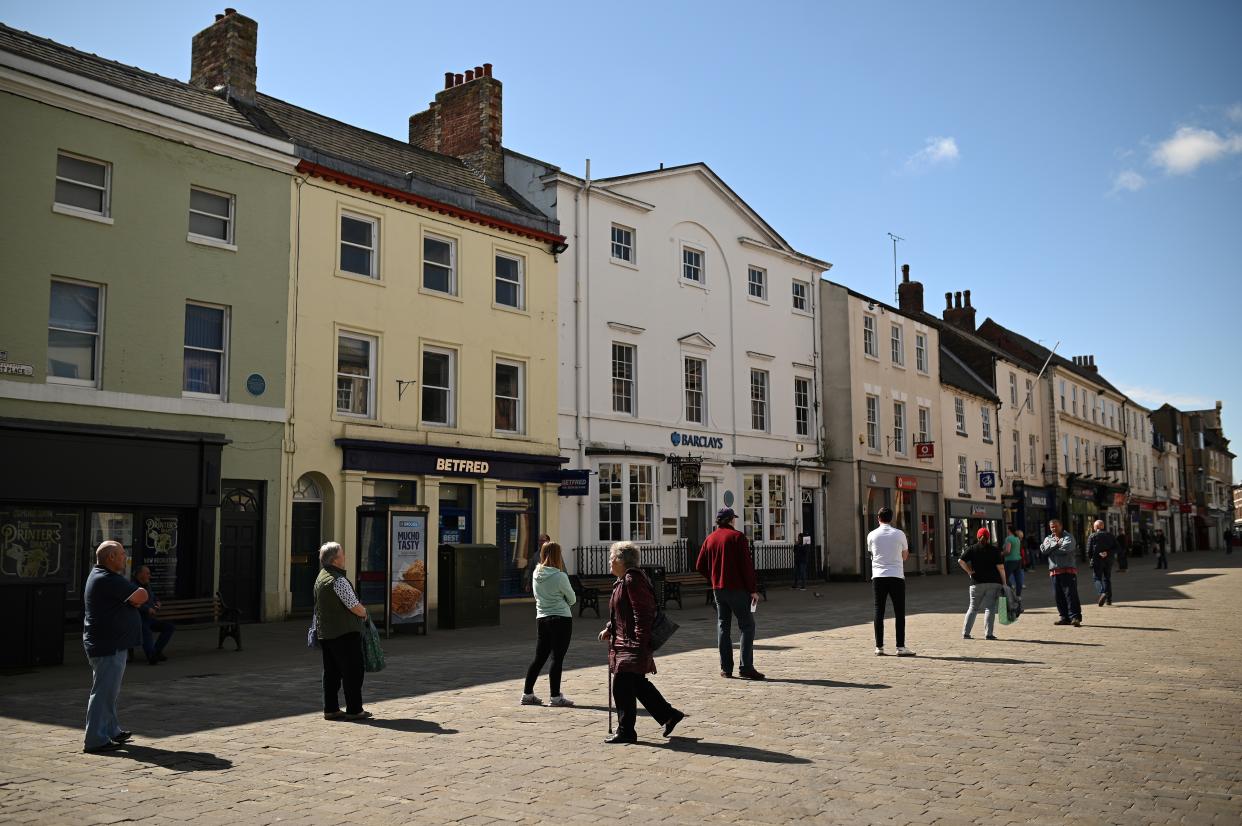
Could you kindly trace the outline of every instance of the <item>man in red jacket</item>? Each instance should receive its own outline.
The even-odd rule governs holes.
[[[753,668],[753,646],[755,635],[755,624],[753,612],[758,600],[756,575],[753,560],[746,536],[733,527],[737,515],[730,507],[724,507],[716,515],[717,528],[704,541],[695,567],[711,584],[718,614],[718,645],[720,657],[721,677],[729,678],[733,677],[733,653],[731,635],[731,616],[736,616],[741,634],[741,666],[738,673],[743,679],[764,680],[764,675]]]

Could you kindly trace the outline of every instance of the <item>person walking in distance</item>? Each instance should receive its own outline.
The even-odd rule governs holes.
[[[990,533],[987,528],[980,528],[976,535],[976,543],[970,546],[959,558],[958,565],[970,576],[969,605],[965,616],[962,635],[964,639],[972,639],[971,632],[977,615],[981,610],[985,612],[986,639],[995,641],[994,628],[998,601],[1003,592],[1007,565],[1000,552],[992,543]],[[1010,536],[1014,538],[1011,529]]]
[[[907,536],[892,526],[893,512],[890,507],[882,507],[878,514],[879,525],[867,535],[867,547],[871,556],[874,605],[874,620],[875,652],[877,656],[884,656],[884,621],[887,602],[892,601],[895,618],[896,646],[896,656],[914,656],[915,652],[905,647],[905,591],[904,564],[909,555]]]
[[[766,677],[753,667],[753,651],[756,626],[753,614],[758,602],[757,578],[747,537],[734,527],[737,516],[731,507],[723,507],[716,515],[716,529],[705,539],[696,562],[696,570],[710,582],[717,610],[717,636],[721,677],[732,678],[734,664],[731,634],[731,618],[736,617],[741,637],[741,661],[738,675],[745,679],[762,680]]]
[[[1157,555],[1157,563],[1156,568],[1168,570],[1168,561],[1166,540],[1162,530],[1156,532],[1153,541]]]
[[[668,738],[686,715],[669,704],[647,675],[656,673],[651,641],[657,610],[655,595],[646,573],[639,567],[640,555],[638,546],[631,542],[616,542],[610,548],[609,557],[612,574],[617,577],[609,602],[610,621],[597,637],[609,645],[609,670],[612,677],[612,691],[618,709],[618,726],[615,735],[604,741],[608,744],[631,744],[637,742],[636,725],[637,702],[641,702],[658,724],[663,725],[663,735]]]
[[[540,562],[533,575],[533,587],[537,612],[537,647],[535,657],[528,668],[521,705],[542,705],[542,700],[534,694],[535,683],[550,654],[552,659],[549,677],[551,696],[550,705],[561,707],[571,707],[575,704],[562,694],[560,685],[564,658],[572,637],[572,607],[576,602],[576,596],[564,568],[561,545],[548,540],[540,548]]]
[[[803,532],[798,535],[794,549],[793,589],[806,590],[808,560],[810,555],[812,538],[809,533]]]
[[[1040,549],[1042,554],[1047,558],[1055,600],[1060,618],[1053,624],[1081,626],[1082,622],[1082,613],[1077,588],[1077,571],[1076,566],[1077,546],[1072,535],[1064,531],[1060,519],[1052,519],[1049,523],[1050,534],[1044,539]]]
[[[1128,569],[1128,558],[1129,554],[1127,538],[1125,532],[1121,532],[1116,535],[1117,545],[1116,553],[1118,569],[1120,573],[1125,573]]]
[[[1113,564],[1118,552],[1118,543],[1115,537],[1105,529],[1105,523],[1101,520],[1096,520],[1093,524],[1093,532],[1087,539],[1087,555],[1093,571],[1093,579],[1098,596],[1097,606],[1112,605],[1112,591],[1111,574]]]
[[[132,584],[122,575],[128,558],[121,542],[107,540],[96,548],[96,564],[88,576],[84,591],[83,645],[92,670],[93,680],[87,708],[84,753],[99,753],[118,749],[132,737],[132,732],[121,729],[116,708],[128,657],[128,649],[142,645],[142,629],[138,608],[147,602],[150,594],[143,588]]]
[[[1022,542],[1018,531],[1011,524],[1007,529],[1007,534],[1004,544],[1005,553],[1003,559],[1004,568],[1006,573],[1006,580],[1017,596],[1020,597],[1023,589],[1024,579]]]

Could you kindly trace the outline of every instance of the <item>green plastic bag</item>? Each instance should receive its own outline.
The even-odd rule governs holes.
[[[1006,587],[1005,594],[998,598],[997,612],[1000,622],[1005,625],[1008,625],[1016,622],[1022,613],[1022,607],[1020,598],[1010,589]]]
[[[1008,598],[1002,595],[998,600],[996,609],[999,621],[1002,625],[1007,625],[1011,623],[1008,607]]]
[[[370,673],[382,671],[385,667],[385,656],[381,645],[378,631],[369,617],[367,617],[362,633],[362,647],[364,671]]]

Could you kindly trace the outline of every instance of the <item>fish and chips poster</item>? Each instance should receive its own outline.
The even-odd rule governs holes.
[[[427,573],[426,542],[427,512],[393,511],[389,513],[390,569],[389,626],[422,624],[425,629]]]

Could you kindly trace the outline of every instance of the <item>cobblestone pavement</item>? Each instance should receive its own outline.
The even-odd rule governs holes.
[[[782,823],[1239,823],[1242,819],[1242,647],[1237,610],[1242,555],[1176,554],[1171,572],[1155,572],[1149,559],[1135,560],[1129,573],[1115,576],[1116,606],[1094,608],[1089,577],[1079,581],[1087,612],[1083,628],[1054,627],[1046,574],[1029,578],[1028,613],[994,642],[959,638],[967,588],[963,576],[910,579],[908,643],[920,657],[873,657],[867,584],[820,585],[819,594],[777,588],[760,608],[757,666],[772,678],[763,684],[718,678],[711,611],[697,604],[670,613],[683,626],[658,661],[657,685],[689,716],[668,742],[648,717],[639,718],[640,746],[606,747],[605,669],[593,617],[577,621],[564,686],[578,708],[519,707],[520,678],[533,647],[532,607],[507,610],[505,626],[391,640],[388,669],[366,680],[370,724],[325,722],[317,710],[318,656],[299,646],[303,623],[248,627],[247,651],[215,653],[206,633],[183,633],[163,667],[132,666],[121,698],[122,723],[137,732],[133,746],[105,756],[80,753],[88,673],[77,650],[66,667],[0,677],[0,821],[27,823],[516,823],[596,821]]]

